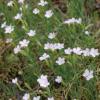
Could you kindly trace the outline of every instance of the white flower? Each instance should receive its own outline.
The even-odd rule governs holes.
[[[93,79],[93,71],[91,69],[90,72],[87,68],[83,74],[83,77],[85,77],[87,81],[91,79],[92,77]]]
[[[21,50],[21,48],[18,44],[14,49],[14,53],[16,54],[20,52]]]
[[[13,18],[16,20],[20,20],[22,17],[22,13],[17,13],[17,15]]]
[[[49,49],[54,50],[60,50],[64,48],[64,44],[62,43],[53,43],[55,44],[50,43],[46,43],[44,46],[44,49],[47,50]]]
[[[33,10],[34,15],[35,14],[41,13],[40,12],[40,10],[36,8]]]
[[[12,33],[14,30],[14,26],[8,25],[10,26],[6,26],[5,29],[5,33]]]
[[[13,1],[9,1],[7,4],[7,6],[12,7],[14,2]]]
[[[60,44],[58,42],[58,49],[60,49],[64,48],[64,43]]]
[[[27,36],[33,36],[37,33],[36,32],[35,30],[31,30],[27,33],[25,33],[29,35]]]
[[[71,54],[72,53],[72,49],[70,48],[64,50],[65,54]]]
[[[81,24],[82,21],[81,18],[77,19],[73,18],[67,20],[66,21],[65,19],[64,24],[73,24],[74,23]]]
[[[50,58],[50,56],[46,53],[44,53],[40,58],[39,56],[39,60],[42,61],[48,59],[46,58]]]
[[[60,50],[64,48],[64,43],[56,43],[52,46],[54,46],[53,49],[54,47],[57,51],[57,49]]]
[[[40,96],[36,96],[38,97],[33,97],[33,100],[40,100]]]
[[[38,5],[43,6],[47,5],[49,3],[47,1],[41,0],[40,1],[38,4]]]
[[[53,11],[52,10],[48,10],[47,12],[46,10],[45,17],[48,18],[52,17],[53,13]]]
[[[60,83],[62,82],[62,77],[61,76],[57,76],[55,80],[55,82]]]
[[[75,48],[73,48],[72,52],[78,55],[81,55],[82,53],[82,49],[79,47]]]
[[[65,50],[65,54],[71,54],[73,52],[75,54],[79,55],[83,54],[83,56],[90,56],[95,57],[99,55],[100,54],[98,50],[99,49],[90,48],[92,49],[87,48],[83,50],[79,47],[71,49],[70,48],[66,49]]]
[[[18,0],[19,5],[20,4],[23,4],[25,0]]]
[[[47,75],[41,75],[40,78],[37,79],[37,81],[40,85],[41,87],[45,88],[49,86],[51,84],[48,82]]]
[[[87,47],[86,49],[81,52],[83,52],[83,56],[90,56],[90,51]]]
[[[30,97],[29,93],[25,93],[23,97],[22,96],[22,100],[29,100],[30,98]]]
[[[6,22],[5,22],[1,24],[1,28],[5,28],[6,26]]]
[[[53,97],[49,97],[48,100],[54,100],[54,98]]]
[[[91,48],[90,51],[90,55],[93,57],[95,57],[99,55],[98,49]]]
[[[51,39],[55,38],[56,37],[56,33],[52,32],[54,33],[49,33],[48,38]]]
[[[91,33],[89,31],[85,31],[85,34],[88,35]]]
[[[19,42],[21,48],[22,47],[27,47],[30,41],[25,39],[23,39],[23,40]]]
[[[46,49],[47,50],[52,48],[52,44],[50,43],[45,43],[44,45],[44,49]]]
[[[8,43],[12,42],[13,39],[12,38],[8,38],[7,40],[6,38],[6,43]]]
[[[57,64],[60,65],[64,64],[65,62],[65,58],[59,57],[58,58],[56,61]]]
[[[18,80],[17,78],[13,79],[12,78],[12,83],[15,84],[17,84]]]

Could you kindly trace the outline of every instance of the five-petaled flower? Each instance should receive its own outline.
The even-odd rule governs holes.
[[[52,17],[53,13],[53,11],[51,10],[47,10],[45,14],[45,17],[48,18]]]
[[[26,47],[27,47],[30,41],[25,39],[23,39],[23,40],[19,42],[21,48]]]
[[[43,6],[47,5],[49,3],[47,1],[41,0],[40,1],[38,4],[38,5]]]
[[[93,70],[89,70],[87,68],[83,74],[83,77],[85,77],[87,81],[91,79],[92,77],[93,79]]]
[[[17,45],[14,49],[14,53],[16,54],[20,52],[21,50],[21,49],[20,45]]]
[[[20,20],[22,17],[22,13],[17,13],[17,15],[13,18],[16,20]]]
[[[33,97],[33,100],[40,100],[40,96],[35,96],[37,97]]]
[[[48,97],[48,100],[54,100],[54,97]]]
[[[55,80],[55,82],[60,83],[62,82],[62,77],[61,76],[57,76]]]
[[[30,98],[30,94],[29,93],[25,93],[23,97],[22,96],[22,100],[29,100]]]
[[[17,77],[14,79],[12,79],[12,83],[15,84],[17,84],[18,80]]]
[[[40,12],[41,11],[37,8],[36,7],[33,11],[34,14],[39,14]]]
[[[31,30],[27,33],[25,33],[29,35],[27,36],[31,36],[30,37],[35,35],[36,33],[36,31],[35,30]]]
[[[47,75],[41,75],[40,78],[37,79],[37,81],[42,88],[45,88],[49,86],[51,84],[48,82]]]
[[[8,27],[8,25],[4,27],[5,29],[5,33],[12,33],[14,30],[14,26],[10,25]]]
[[[51,39],[55,38],[57,33],[53,32],[54,33],[49,33],[48,38]]]
[[[44,53],[40,58],[39,56],[39,60],[42,61],[47,59],[51,57],[46,53]]]
[[[57,64],[60,65],[64,64],[65,62],[65,58],[61,57],[58,57],[58,59],[56,61]]]

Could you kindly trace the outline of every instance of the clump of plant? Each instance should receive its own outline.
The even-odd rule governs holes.
[[[99,79],[97,72],[97,66],[98,68],[97,62],[99,54],[100,54],[98,49],[96,46],[96,42],[95,36],[91,28],[93,25],[92,18],[88,18],[88,17],[84,15],[84,9],[83,4],[81,0],[77,0],[77,2],[74,0],[69,1],[65,3],[67,7],[67,11],[64,15],[59,9],[55,8],[51,0],[45,1],[47,0],[30,0],[29,2],[26,0],[12,0],[10,1],[1,1],[0,7],[2,19],[1,17],[0,41],[4,44],[4,50],[1,44],[1,68],[2,74],[6,73],[6,77],[2,76],[0,83],[1,95],[2,95],[1,99],[10,100],[96,100],[99,98],[98,95],[99,93],[96,88],[96,84]]]

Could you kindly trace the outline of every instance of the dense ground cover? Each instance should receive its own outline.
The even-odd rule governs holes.
[[[0,31],[0,100],[100,100],[100,80],[99,76],[100,72],[100,59],[99,55],[100,43],[100,24],[99,8],[99,4],[96,4],[94,0],[35,0],[13,0],[9,1],[5,0],[0,0],[0,26],[1,24]]]

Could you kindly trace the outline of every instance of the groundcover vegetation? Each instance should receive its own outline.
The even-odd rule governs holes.
[[[99,8],[100,0],[0,0],[0,100],[100,100],[100,80],[99,76],[100,72],[100,59],[99,55],[100,43],[100,12]]]

